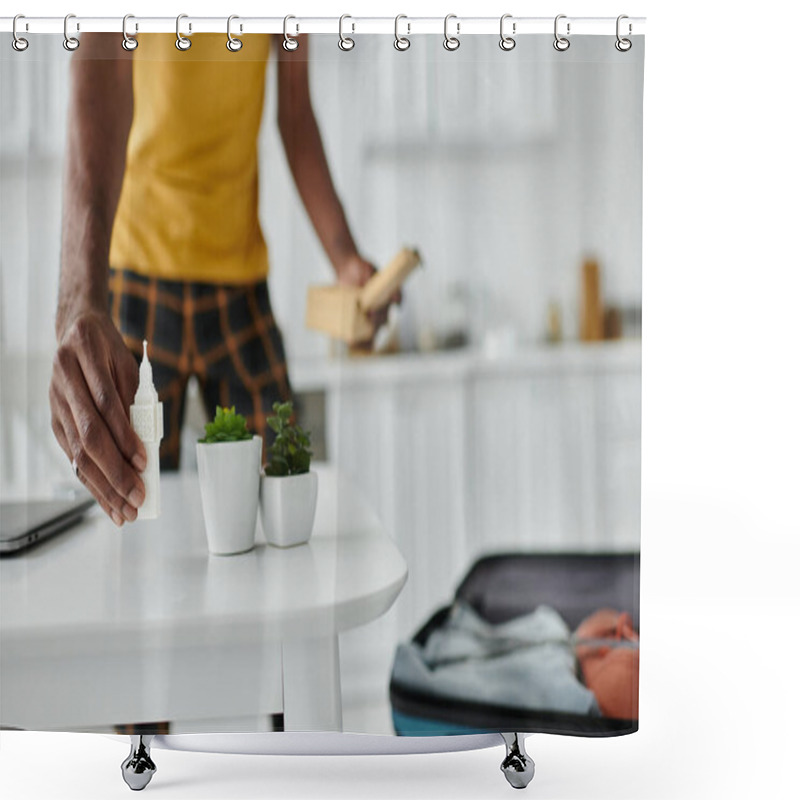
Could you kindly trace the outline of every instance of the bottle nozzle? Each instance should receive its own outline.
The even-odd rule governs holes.
[[[139,368],[139,385],[136,394],[135,403],[157,403],[158,399],[153,380],[152,368],[147,355],[147,341],[143,340],[143,356]]]

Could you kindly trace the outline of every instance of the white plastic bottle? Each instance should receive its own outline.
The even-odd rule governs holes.
[[[159,447],[163,434],[163,406],[158,397],[153,381],[152,369],[147,356],[147,341],[143,341],[144,353],[139,369],[139,384],[130,413],[132,427],[146,448],[147,466],[141,475],[145,489],[145,500],[138,510],[138,519],[156,519],[160,514],[160,480]]]

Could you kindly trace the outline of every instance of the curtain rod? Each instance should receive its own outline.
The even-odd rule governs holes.
[[[617,28],[617,18],[573,17],[560,15],[559,30],[566,33],[569,23],[569,35],[615,35]],[[357,17],[347,15],[341,24],[344,34],[395,34],[395,17]],[[336,34],[340,33],[340,17],[317,17],[293,16],[288,23],[288,33],[293,36],[300,34]],[[453,35],[500,34],[500,17],[461,17],[451,16],[448,29]],[[504,29],[509,35],[544,34],[554,35],[554,17],[522,17],[506,16]],[[84,32],[122,32],[122,17],[91,17],[69,16],[69,35]],[[267,33],[280,34],[284,32],[284,17],[243,17],[234,19],[232,31],[238,35],[252,33]],[[444,35],[444,17],[409,17],[401,16],[398,23],[400,35],[431,34]],[[130,16],[126,28],[129,35],[137,33],[176,33],[176,17],[140,17]],[[17,20],[17,34],[64,33],[64,17],[47,17],[23,16]],[[180,20],[182,34],[213,32],[226,33],[228,24],[228,17],[202,17],[187,15]],[[631,17],[624,20],[623,35],[644,35],[645,17]],[[0,17],[0,32],[12,33],[13,17]]]

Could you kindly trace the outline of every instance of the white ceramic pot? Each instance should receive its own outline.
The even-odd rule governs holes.
[[[256,523],[257,519],[262,446],[262,437],[254,436],[251,440],[213,443],[197,443],[197,454],[202,506],[209,551],[215,555],[230,555],[249,551],[254,547]]]
[[[308,542],[312,532],[316,507],[318,483],[317,472],[311,471],[304,474],[284,477],[264,476],[261,480],[261,501],[262,523],[266,539],[269,544],[280,547],[288,547]]]

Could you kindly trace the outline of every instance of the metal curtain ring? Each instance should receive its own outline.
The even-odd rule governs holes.
[[[560,52],[566,51],[570,47],[570,43],[569,39],[559,34],[558,26],[561,19],[567,19],[566,15],[560,14],[555,17],[554,26],[554,37],[555,37],[553,45],[556,50]],[[570,23],[567,21],[566,31],[567,29],[567,37],[570,33]]]
[[[456,14],[448,14],[444,20],[444,38],[443,45],[445,49],[452,52],[458,49],[460,45],[460,40],[455,36],[450,36],[448,33],[448,24],[450,19],[457,19]],[[456,34],[460,33],[460,23],[457,22],[456,27]]]
[[[411,43],[409,38],[399,36],[399,22],[402,18],[408,20],[406,15],[402,14],[395,17],[395,37],[394,46],[397,51],[404,51],[409,49]],[[410,34],[410,23],[407,22],[407,33]]]
[[[227,38],[226,47],[231,52],[237,52],[241,50],[243,46],[243,41],[240,39],[233,36],[231,32],[231,24],[234,19],[239,19],[238,15],[232,15],[228,17],[227,26]],[[240,33],[242,29],[240,25]]]
[[[501,49],[507,52],[514,49],[516,45],[516,40],[511,36],[505,34],[504,29],[504,24],[506,19],[512,19],[512,14],[503,14],[500,20],[500,40],[499,45]],[[516,24],[512,22],[512,33],[516,34]]]
[[[621,52],[626,52],[630,50],[632,46],[632,41],[628,38],[621,37],[620,30],[620,24],[623,19],[629,19],[628,15],[620,15],[616,21],[616,37],[615,48]],[[632,34],[632,26],[629,22],[628,27],[628,35]]]
[[[68,29],[68,24],[70,19],[76,18],[76,14],[67,14],[64,19],[64,37],[63,48],[70,52],[76,51],[80,44],[80,42],[77,38],[69,36]]]
[[[189,49],[192,43],[190,39],[185,37],[181,34],[180,27],[181,20],[189,18],[187,14],[179,14],[176,19],[176,41],[175,45],[178,50],[185,51]],[[191,34],[191,22],[189,25],[189,31]]]
[[[19,14],[14,16],[12,26],[12,35],[13,33],[12,45],[13,49],[18,52],[23,52],[28,48],[29,44],[28,40],[19,36],[17,32],[17,24],[20,19],[25,19],[24,15]],[[27,23],[26,28],[27,30]]]
[[[343,24],[345,19],[352,19],[351,15],[345,14],[340,17],[339,24],[339,39],[338,46],[343,51],[349,51],[353,49],[355,45],[354,39],[350,37],[345,37],[343,33]],[[355,24],[351,22],[351,26],[353,33],[355,30]]]
[[[127,21],[130,19],[135,19],[134,15],[130,14],[126,14],[123,18],[122,27],[122,34],[123,36],[121,44],[122,48],[129,52],[135,50],[138,46],[138,40],[128,35],[127,30]],[[135,28],[138,32],[138,24],[136,24]]]
[[[290,52],[294,51],[298,48],[299,44],[296,38],[289,35],[288,30],[288,24],[289,20],[293,20],[297,18],[291,15],[287,15],[284,19],[283,31],[284,39],[282,45],[285,50]]]

